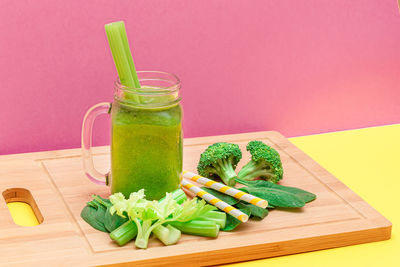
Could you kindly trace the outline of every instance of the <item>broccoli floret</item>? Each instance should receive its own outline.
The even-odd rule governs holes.
[[[213,179],[220,178],[226,185],[232,186],[236,184],[235,178],[238,175],[235,173],[235,169],[242,156],[241,150],[238,145],[224,142],[220,142],[209,146],[201,155],[197,168],[199,174],[208,178]]]
[[[283,173],[282,163],[279,154],[276,150],[272,148],[260,141],[252,141],[247,144],[246,149],[251,153],[252,159],[239,171],[238,176],[240,179],[249,180],[253,180],[258,177],[275,183],[282,179]]]

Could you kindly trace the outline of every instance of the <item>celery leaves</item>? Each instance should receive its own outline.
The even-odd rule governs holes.
[[[150,201],[145,199],[144,189],[132,193],[128,199],[125,199],[122,193],[116,193],[110,196],[110,200],[113,206],[110,207],[110,211],[113,215],[115,213],[122,217],[126,214],[136,225],[138,230],[135,245],[140,248],[147,248],[148,240],[152,231],[163,224],[171,221],[186,222],[192,220],[212,210],[217,209],[213,206],[209,205],[203,200],[199,201],[196,199],[186,201],[181,205],[174,199],[172,194],[167,193],[165,198],[161,202],[157,201]]]

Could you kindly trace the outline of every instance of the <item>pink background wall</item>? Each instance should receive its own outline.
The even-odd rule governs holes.
[[[112,100],[112,83],[116,75],[103,28],[103,24],[121,19],[125,20],[137,67],[141,70],[162,70],[175,73],[182,79],[185,115],[184,122],[185,137],[190,137],[276,129],[287,136],[294,136],[400,122],[400,17],[395,0],[349,0],[234,1],[230,0],[198,1],[187,0],[177,1],[149,0],[103,1],[97,0],[73,1],[37,0],[1,1],[0,6],[0,154],[79,147],[81,122],[85,111],[96,102]],[[108,121],[104,119],[95,127],[98,132],[95,139],[97,144],[108,144]]]

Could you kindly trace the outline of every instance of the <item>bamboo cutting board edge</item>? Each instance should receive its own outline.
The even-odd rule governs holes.
[[[333,192],[344,202],[349,203],[351,208],[360,216],[362,223],[355,224],[351,220],[347,222],[347,232],[342,232],[334,227],[327,232],[321,226],[319,238],[306,236],[311,227],[315,230],[315,225],[301,227],[307,234],[294,232],[285,240],[273,243],[266,243],[262,240],[255,240],[256,246],[248,242],[246,246],[238,247],[227,245],[225,249],[215,249],[211,252],[201,251],[197,253],[185,253],[178,255],[169,254],[150,260],[146,258],[134,262],[146,265],[168,263],[193,264],[193,259],[199,259],[204,264],[217,264],[270,257],[341,246],[390,239],[391,225],[386,219],[354,193],[281,135],[276,132],[256,132],[243,134],[185,139],[185,148],[207,145],[217,141],[228,141],[233,139],[233,142],[245,141],[262,138],[267,138],[277,146],[280,151],[286,153],[290,159],[299,164],[329,190]],[[108,253],[96,253],[92,257],[93,249],[82,239],[86,238],[84,233],[74,217],[74,215],[67,212],[65,221],[61,225],[67,225],[70,221],[70,229],[65,233],[74,233],[77,243],[85,247],[84,251],[76,259],[65,257],[65,263],[81,265],[82,260],[88,260],[83,264],[121,264],[135,260],[125,251],[112,251],[114,257]],[[39,165],[41,171],[31,166],[43,179],[43,175],[52,180],[51,176],[48,172],[44,163],[56,160],[80,158],[80,149],[52,151],[0,156],[0,163],[8,163],[12,166],[18,161],[15,167],[22,162],[30,161],[31,165]],[[107,155],[109,150],[107,146],[94,148],[94,154],[99,155]],[[64,200],[54,181],[50,181],[54,190],[58,190],[63,205],[68,209],[68,205]],[[235,241],[235,237],[229,236],[229,238],[225,236],[212,241],[216,243],[223,243],[222,238]],[[11,227],[12,231],[17,229],[21,233],[30,232],[17,227]],[[0,203],[0,212],[4,212],[4,206]],[[47,262],[46,258],[39,258],[36,260]],[[42,235],[45,231],[33,230]],[[15,263],[23,263],[23,261],[14,260]],[[53,234],[60,234],[53,229]],[[31,190],[36,198],[35,190]],[[173,247],[163,249],[169,251]],[[254,239],[261,235],[255,234]],[[296,241],[289,239],[295,237]],[[286,228],[280,231],[288,231]],[[274,230],[276,234],[280,230]],[[5,189],[0,185],[0,189]]]

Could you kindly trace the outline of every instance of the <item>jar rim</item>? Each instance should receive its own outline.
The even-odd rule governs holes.
[[[157,108],[177,105],[181,100],[179,93],[181,85],[180,80],[175,74],[161,71],[137,71],[138,77],[141,86],[140,88],[132,87],[128,87],[121,84],[119,77],[114,83],[114,98],[121,103],[132,105],[136,107],[151,108]]]
[[[116,89],[135,94],[140,95],[146,95],[150,94],[160,96],[178,92],[181,86],[181,82],[179,78],[175,74],[161,71],[137,71],[139,78],[139,82],[154,81],[162,81],[171,83],[171,86],[161,87],[160,86],[154,87],[148,86],[139,88],[135,87],[130,87],[122,85],[118,76],[114,84]],[[160,75],[159,77],[152,77],[151,74]],[[160,78],[162,75],[166,76]],[[145,77],[139,77],[143,75]],[[145,76],[149,75],[149,77]]]

